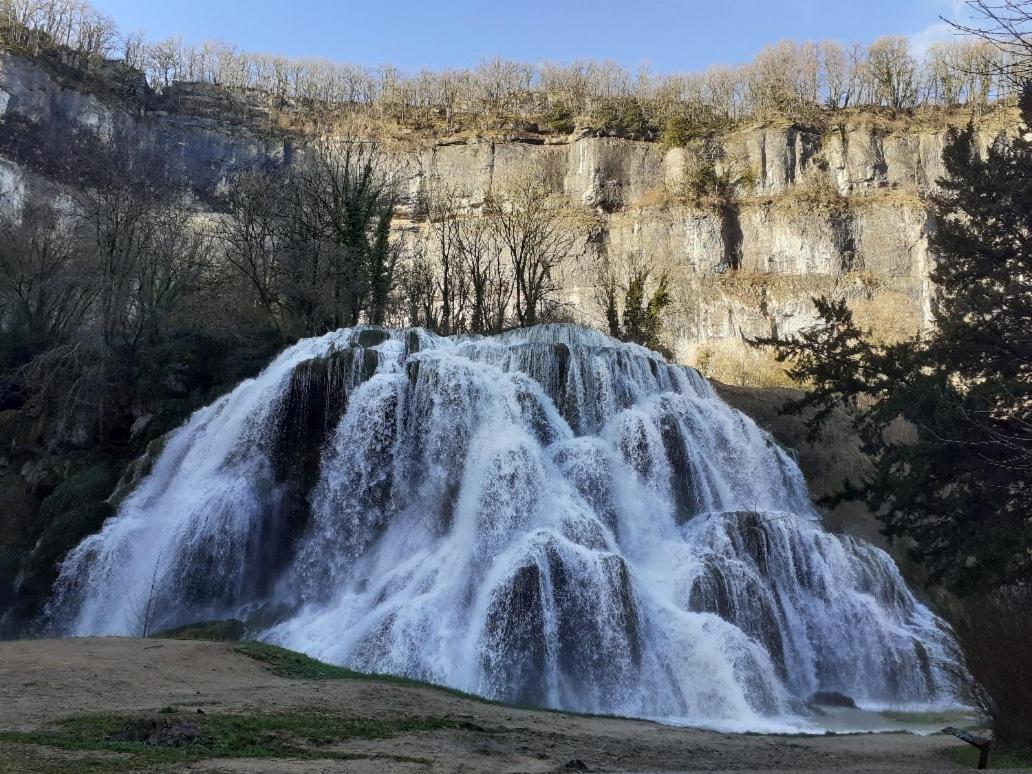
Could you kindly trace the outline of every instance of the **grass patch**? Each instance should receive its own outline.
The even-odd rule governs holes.
[[[242,639],[245,633],[245,627],[243,623],[237,620],[224,620],[206,621],[194,623],[184,626],[158,632],[150,637],[157,639],[168,639],[214,641],[238,641]]]
[[[459,718],[414,716],[388,718],[362,718],[312,711],[264,715],[194,714],[161,714],[127,716],[104,714],[75,716],[55,723],[41,731],[29,733],[2,732],[0,740],[5,748],[12,744],[26,760],[42,760],[63,772],[64,756],[74,771],[119,771],[171,764],[180,764],[211,758],[247,759],[256,758],[349,759],[379,757],[345,752],[333,748],[354,740],[382,739],[405,733],[445,730],[459,730],[487,733],[499,732]],[[160,732],[192,725],[201,732],[192,738],[179,741],[162,741],[174,736]],[[75,757],[44,754],[35,757],[25,752],[27,746],[68,753],[86,753]],[[155,731],[148,739],[147,730],[136,740],[117,739],[127,728],[141,728]],[[394,760],[401,760],[394,756],[382,756]]]
[[[290,679],[306,679],[311,680],[384,678],[385,676],[366,675],[355,671],[316,660],[304,654],[266,643],[255,641],[247,641],[235,646],[234,651],[260,662],[271,672],[278,676]]]
[[[1015,769],[1032,768],[1032,754],[1024,755],[1013,754],[1003,750],[999,751],[994,750],[990,753],[988,769]],[[945,754],[948,758],[957,763],[973,769],[977,767],[980,751],[972,746],[958,740],[958,746],[945,749]]]
[[[942,726],[954,726],[969,729],[981,728],[972,712],[952,711],[921,711],[913,712],[886,710],[878,713],[889,720],[905,723],[935,725]]]
[[[487,698],[445,686],[395,675],[375,673],[364,673],[319,661],[301,653],[263,642],[247,641],[233,647],[236,652],[259,661],[273,674],[289,679],[312,680],[365,680],[411,688],[429,689],[469,701],[496,706],[579,717],[634,719],[612,714],[596,714],[511,703]]]
[[[455,697],[498,706],[513,706],[448,687],[394,675],[375,673],[364,673],[319,661],[301,653],[263,642],[249,641],[238,644],[234,650],[263,664],[269,671],[278,676],[290,679],[311,680],[364,680],[416,688],[425,688],[446,693]]]

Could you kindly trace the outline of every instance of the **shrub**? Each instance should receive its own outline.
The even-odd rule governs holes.
[[[544,123],[551,132],[557,134],[569,134],[573,132],[575,128],[574,113],[567,105],[557,102],[550,105],[544,116]]]
[[[617,136],[638,139],[651,139],[655,134],[655,130],[648,118],[639,100],[632,97],[623,97],[614,99],[602,100],[591,113],[590,120],[593,126],[606,132]]]
[[[114,464],[109,461],[104,461],[83,470],[69,477],[59,485],[55,489],[41,504],[40,515],[44,522],[49,523],[61,516],[92,502],[105,500],[112,492],[117,481],[118,473]]]
[[[966,599],[953,617],[955,629],[967,669],[961,679],[977,707],[991,723],[997,745],[1012,752],[1025,753],[1032,751],[1032,628],[1032,587],[1011,587],[988,594]]]
[[[664,122],[660,136],[660,144],[667,150],[674,148],[685,147],[695,136],[694,126],[687,116],[682,113],[675,113],[668,116]]]
[[[756,175],[744,159],[724,156],[721,149],[707,144],[693,146],[687,154],[682,182],[682,193],[687,199],[697,202],[715,204],[730,204],[738,198],[740,188],[748,189],[755,183]]]

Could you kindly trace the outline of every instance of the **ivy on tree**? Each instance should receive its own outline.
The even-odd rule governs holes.
[[[660,341],[663,314],[672,301],[667,273],[660,273],[652,293],[648,296],[647,289],[651,273],[648,268],[639,268],[632,272],[625,290],[622,322],[617,308],[616,297],[616,280],[611,274],[606,277],[602,293],[604,310],[610,335],[621,340],[636,343],[653,350],[665,353],[665,349]]]

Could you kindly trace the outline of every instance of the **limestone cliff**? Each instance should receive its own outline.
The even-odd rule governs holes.
[[[928,197],[941,173],[946,124],[851,111],[824,128],[774,124],[750,126],[714,139],[720,157],[750,171],[729,214],[677,196],[690,157],[687,150],[583,132],[566,137],[534,135],[433,141],[391,141],[405,195],[397,228],[412,231],[411,214],[429,175],[458,191],[475,209],[512,170],[537,169],[555,194],[590,213],[595,224],[582,256],[565,279],[568,298],[581,321],[600,322],[593,300],[594,263],[603,254],[618,268],[643,260],[670,274],[676,298],[664,334],[677,357],[731,383],[763,383],[777,378],[759,355],[741,344],[744,337],[799,329],[813,321],[811,295],[838,293],[849,297],[860,322],[886,338],[913,334],[928,320],[929,306]],[[180,85],[157,96],[132,77],[104,74],[84,77],[9,54],[0,54],[0,189],[11,206],[53,187],[46,160],[62,137],[83,131],[105,137],[128,123],[186,173],[201,201],[211,201],[221,185],[240,169],[287,164],[305,142],[302,134],[277,127],[272,116],[255,105],[205,85]],[[981,120],[978,137],[984,146],[1014,123],[1002,109]]]

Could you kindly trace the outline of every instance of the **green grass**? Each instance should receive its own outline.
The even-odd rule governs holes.
[[[164,639],[195,640],[206,641],[239,641],[243,636],[245,629],[243,622],[231,619],[199,622],[176,628],[162,631],[150,636],[154,639]]]
[[[278,676],[290,679],[313,680],[348,679],[386,679],[386,676],[364,674],[316,660],[304,654],[266,643],[255,641],[247,641],[234,646],[234,651],[260,662],[271,672]]]
[[[319,661],[301,653],[259,641],[247,641],[233,647],[236,652],[261,662],[269,671],[278,676],[290,679],[311,680],[366,680],[408,687],[431,689],[464,699],[499,706],[514,706],[444,686],[389,674],[365,673]]]
[[[980,727],[977,723],[973,712],[948,711],[936,711],[912,712],[887,710],[879,713],[888,720],[911,724],[922,724],[942,726],[956,726],[968,729]]]
[[[247,641],[234,646],[235,651],[263,663],[269,671],[278,676],[290,679],[313,680],[332,680],[336,679],[372,681],[412,688],[428,689],[478,703],[514,709],[552,713],[577,717],[603,718],[637,720],[620,715],[587,713],[505,702],[487,698],[445,686],[390,674],[360,672],[322,662],[301,653],[259,641]]]
[[[1003,751],[994,751],[990,753],[988,769],[1013,769],[1032,768],[1032,756],[1017,755]],[[945,752],[946,756],[955,762],[976,769],[979,757],[979,750],[972,746],[958,740],[958,746],[949,748]]]
[[[380,757],[343,752],[333,747],[355,740],[382,739],[405,733],[445,730],[459,730],[489,733],[498,733],[465,720],[447,717],[426,717],[365,718],[313,711],[261,715],[203,714],[167,714],[126,716],[107,714],[82,715],[59,721],[40,731],[30,733],[0,732],[0,749],[10,749],[29,762],[38,762],[40,766],[23,765],[25,771],[120,771],[170,764],[180,764],[210,758],[274,758],[345,759]],[[143,741],[115,741],[110,738],[136,720],[152,720],[158,723],[192,722],[200,728],[204,738],[178,747],[156,746]],[[83,754],[73,757],[25,753],[27,746]],[[384,756],[399,761],[397,756]]]

